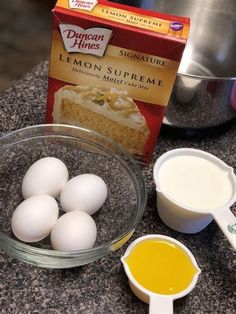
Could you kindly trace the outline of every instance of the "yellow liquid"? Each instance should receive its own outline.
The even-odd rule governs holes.
[[[184,250],[179,246],[167,240],[155,239],[147,239],[137,244],[131,251],[128,257],[126,257],[125,261],[129,267],[131,273],[138,283],[146,289],[155,293],[167,295],[179,293],[187,288],[192,281],[193,277],[197,272],[197,268],[193,265],[191,260]]]

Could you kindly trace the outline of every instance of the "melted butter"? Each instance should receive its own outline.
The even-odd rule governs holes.
[[[146,289],[155,293],[167,295],[179,293],[187,288],[191,283],[194,276],[198,271],[185,251],[179,246],[169,241],[160,239],[149,239],[141,242],[136,245],[125,259],[125,261],[129,267],[131,273],[138,283]]]

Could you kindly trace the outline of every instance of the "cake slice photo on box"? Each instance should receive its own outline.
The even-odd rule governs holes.
[[[130,153],[136,155],[141,155],[150,133],[148,126],[144,117],[133,100],[128,94],[126,90],[113,87],[74,86],[70,85],[66,85],[58,90],[54,95],[53,118],[53,123],[62,123],[75,125],[91,129],[111,138],[126,149]]]

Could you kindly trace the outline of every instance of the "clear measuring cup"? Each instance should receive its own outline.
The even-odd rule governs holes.
[[[168,236],[152,234],[150,235],[143,236],[137,239],[130,244],[121,260],[123,264],[126,274],[129,280],[130,287],[134,294],[141,300],[146,303],[149,303],[149,314],[158,314],[173,313],[173,301],[186,295],[192,291],[196,284],[200,273],[201,272],[193,255],[186,246],[185,246],[180,242]],[[184,260],[177,259],[180,254],[178,251],[177,257],[168,261],[170,257],[168,254],[168,249],[160,250],[156,247],[149,246],[147,252],[147,246],[145,251],[137,253],[137,249],[140,244],[145,244],[146,240],[166,242],[171,246],[176,246],[184,255]],[[178,287],[178,289],[173,289],[175,292],[171,294],[171,289],[176,285],[170,282],[174,276],[175,270],[179,277],[184,276],[188,267],[192,267],[191,273],[184,283],[183,287]],[[144,283],[136,273],[140,271],[140,267],[135,271],[136,266],[141,267],[145,277],[150,278],[155,284],[159,279],[159,282],[157,290],[151,288],[145,281]],[[164,295],[162,285],[166,287],[166,282],[170,285],[167,292]],[[157,276],[155,276],[155,269],[159,268],[161,273]],[[155,254],[149,254],[151,250],[156,250]],[[177,265],[175,269],[172,269],[171,265]],[[129,257],[133,258],[133,260],[129,261]],[[186,268],[186,262],[189,263]],[[155,260],[152,256],[156,256]],[[157,293],[158,289],[161,293]],[[150,255],[152,259],[150,262]],[[142,263],[142,258],[143,260],[143,266]]]
[[[167,152],[158,158],[154,166],[153,173],[157,194],[157,209],[160,217],[165,224],[174,230],[185,233],[195,233],[204,229],[214,218],[217,223],[235,250],[236,250],[236,218],[230,209],[236,200],[236,178],[233,168],[224,163],[222,160],[211,154],[200,150],[188,148],[179,148]]]

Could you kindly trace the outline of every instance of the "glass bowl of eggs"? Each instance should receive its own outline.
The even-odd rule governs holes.
[[[5,135],[0,138],[0,206],[1,210],[0,219],[0,249],[18,259],[41,267],[52,268],[67,268],[80,266],[96,260],[120,248],[132,235],[144,212],[147,198],[145,184],[140,169],[130,156],[118,145],[111,140],[93,131],[78,127],[66,125],[46,124],[48,125],[38,125],[17,130]]]

